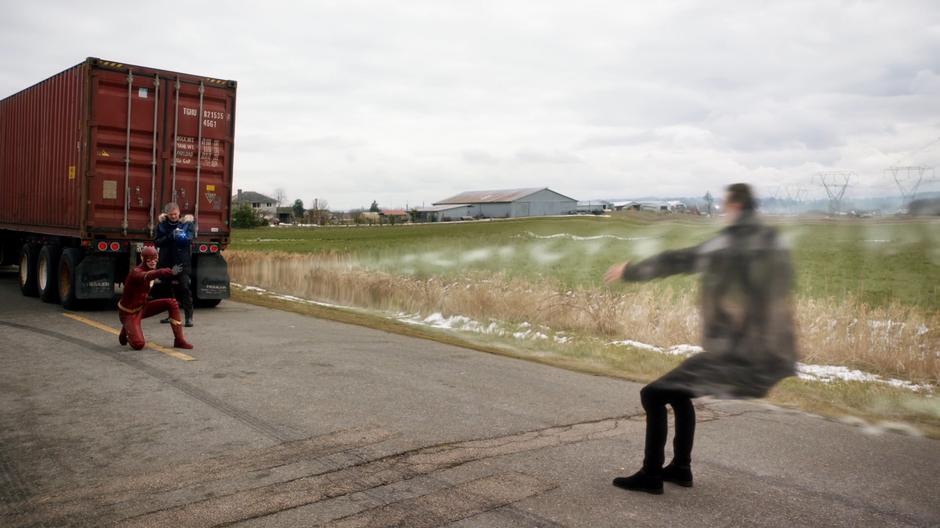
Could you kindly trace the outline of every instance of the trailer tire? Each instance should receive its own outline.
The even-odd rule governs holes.
[[[59,259],[61,254],[61,249],[56,245],[52,244],[48,244],[43,246],[39,253],[37,260],[37,289],[41,300],[48,303],[56,303],[59,301],[58,284]]]
[[[82,253],[80,249],[72,248],[68,248],[63,251],[58,266],[58,279],[57,283],[60,302],[64,308],[72,310],[79,309],[82,304],[76,296],[76,273],[77,267],[82,258]]]
[[[19,283],[21,291],[24,296],[29,296],[34,297],[38,295],[37,284],[37,275],[36,271],[39,249],[39,245],[27,243],[22,246],[20,254],[19,271]]]

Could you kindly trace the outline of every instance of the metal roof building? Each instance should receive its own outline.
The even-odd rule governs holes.
[[[432,204],[439,209],[437,220],[449,220],[463,217],[486,218],[507,218],[569,214],[577,211],[577,200],[566,196],[546,188],[513,189],[474,191],[464,192]]]

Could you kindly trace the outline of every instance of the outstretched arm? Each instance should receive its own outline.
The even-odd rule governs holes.
[[[145,273],[145,280],[150,281],[155,279],[169,277],[174,275],[173,269],[169,268],[160,268]]]
[[[676,274],[689,273],[694,272],[698,254],[698,246],[684,249],[666,251],[632,265],[627,261],[610,267],[604,277],[606,283],[612,283],[619,279],[630,282],[644,281]]]

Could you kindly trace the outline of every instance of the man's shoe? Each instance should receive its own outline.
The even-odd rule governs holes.
[[[630,477],[618,477],[613,480],[613,485],[620,488],[632,491],[639,491],[658,495],[663,493],[663,477],[659,475],[653,475],[642,469]]]
[[[189,317],[185,319],[184,327],[193,327],[194,325],[193,321],[191,317]]]
[[[193,349],[193,345],[189,343],[183,338],[176,338],[174,341],[174,348],[189,349]]]
[[[693,477],[690,466],[682,466],[671,463],[664,467],[662,473],[662,480],[668,482],[685,487],[693,487]]]
[[[169,324],[171,320],[170,316],[160,320],[159,322],[163,324]]]
[[[125,346],[128,342],[126,328],[122,327],[122,328],[119,334],[119,341],[120,345]]]

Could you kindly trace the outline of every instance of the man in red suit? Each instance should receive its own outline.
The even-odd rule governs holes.
[[[118,304],[120,319],[123,325],[119,338],[121,345],[129,344],[135,350],[141,350],[146,343],[140,324],[142,319],[168,311],[174,338],[174,348],[193,349],[192,345],[186,341],[183,333],[179,307],[175,299],[147,300],[153,279],[167,278],[177,274],[182,270],[180,264],[170,268],[156,269],[158,253],[155,248],[147,246],[141,252],[142,264],[132,269],[125,280],[123,295]]]

